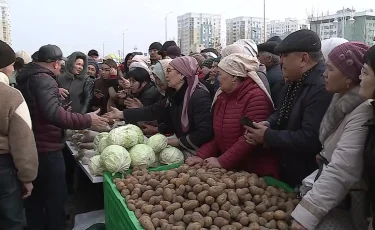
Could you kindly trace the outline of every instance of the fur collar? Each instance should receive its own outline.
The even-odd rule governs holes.
[[[352,111],[364,101],[359,95],[359,86],[356,86],[343,95],[336,93],[333,97],[329,107],[326,112],[321,123],[320,130],[319,141],[324,145],[325,140],[336,130],[343,120],[347,114],[351,113]]]

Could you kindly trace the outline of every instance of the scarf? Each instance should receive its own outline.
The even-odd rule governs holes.
[[[185,56],[183,57],[179,57],[175,59],[173,59],[170,63],[171,66],[184,76],[187,82],[188,86],[188,87],[185,93],[184,98],[181,119],[181,123],[183,132],[187,132],[189,129],[189,124],[188,115],[187,111],[191,96],[193,94],[197,87],[199,87],[209,92],[207,88],[201,83],[199,81],[197,74],[198,67],[198,62],[193,57]]]
[[[289,82],[286,94],[282,102],[279,112],[278,121],[277,119],[277,124],[280,129],[282,129],[287,125],[291,111],[292,111],[293,102],[294,102],[297,95],[300,90],[304,80],[313,70],[315,68],[311,68],[311,69],[305,72],[298,81],[291,81]]]
[[[366,101],[360,97],[359,92],[360,87],[356,86],[344,94],[340,94],[336,93],[333,97],[331,102],[325,114],[321,123],[319,139],[322,145],[325,141],[335,131],[344,119],[346,115],[350,113],[363,102]]]
[[[250,77],[268,97],[273,106],[273,102],[271,96],[262,81],[259,77],[256,71],[259,69],[259,62],[257,58],[244,54],[238,53],[234,53],[227,56],[220,61],[218,67],[220,68],[229,74],[233,76],[240,77]],[[223,91],[220,89],[218,89],[214,97],[212,105],[216,102],[217,98]]]

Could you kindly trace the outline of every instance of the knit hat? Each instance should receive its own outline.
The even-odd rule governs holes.
[[[162,47],[161,43],[158,42],[154,42],[149,46],[149,50],[154,50],[152,49],[158,50],[158,51],[162,49]]]
[[[16,58],[15,53],[11,47],[6,43],[0,40],[0,69],[3,68],[4,68],[14,63]]]
[[[336,47],[344,43],[348,42],[349,41],[343,38],[342,38],[334,37],[336,38],[332,38],[324,40],[321,43],[321,50],[323,54],[324,60],[326,61],[328,60],[328,56],[331,51]]]
[[[16,52],[16,58],[22,58],[24,62],[24,64],[27,64],[31,62],[31,58],[28,53],[27,53],[24,51],[20,51]]]
[[[364,59],[364,55],[370,47],[364,43],[358,42],[348,42],[340,45],[335,48],[329,53],[328,58],[330,62],[355,83],[359,82],[359,77],[361,73],[361,69],[363,68]]]
[[[97,62],[95,61],[96,60],[90,57],[88,57],[88,65],[90,65],[94,66],[97,72],[96,72],[98,75],[99,71],[99,66]]]
[[[164,60],[160,60],[155,64],[153,70],[152,68],[152,73],[158,77],[160,81],[164,83],[164,84],[167,83],[166,78],[166,76],[167,68],[169,64],[172,60],[173,59],[162,59]]]
[[[177,46],[176,42],[174,41],[167,41],[162,45],[162,49],[159,50],[162,51],[167,51],[168,48],[172,46]]]
[[[173,59],[177,57],[180,57],[181,55],[181,51],[179,47],[177,46],[171,46],[167,48],[166,55],[171,58]]]
[[[202,65],[203,67],[207,67],[207,68],[211,69],[214,61],[216,59],[214,58],[208,58],[210,59],[205,59],[207,60],[203,61]]]

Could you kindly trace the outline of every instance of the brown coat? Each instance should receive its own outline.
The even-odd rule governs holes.
[[[30,182],[36,179],[38,168],[38,156],[33,132],[31,126],[31,119],[27,105],[22,95],[17,89],[10,87],[8,77],[4,74],[0,72],[0,121],[0,154],[11,154],[18,173],[18,178],[24,182]]]

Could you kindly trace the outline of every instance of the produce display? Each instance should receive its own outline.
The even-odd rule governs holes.
[[[117,189],[125,199],[128,209],[134,212],[140,223],[145,230],[199,230],[203,229],[216,230],[261,230],[274,229],[285,230],[289,229],[291,219],[290,215],[299,201],[294,193],[287,193],[282,189],[267,185],[263,178],[247,172],[236,172],[215,168],[208,168],[200,166],[190,167],[186,164],[178,168],[166,171],[150,172],[144,167],[134,167],[133,172],[122,179],[116,177],[113,181]]]
[[[176,148],[168,146],[168,138],[161,134],[157,134],[146,140],[141,129],[135,125],[129,124],[112,129],[108,132],[101,133],[89,130],[75,131],[70,130],[66,132],[66,138],[70,140],[78,151],[77,159],[81,161],[83,165],[88,165],[91,174],[95,176],[101,176],[106,171],[113,173],[124,173],[132,166],[156,167],[162,164],[166,164],[183,163],[184,159],[183,153]]]

